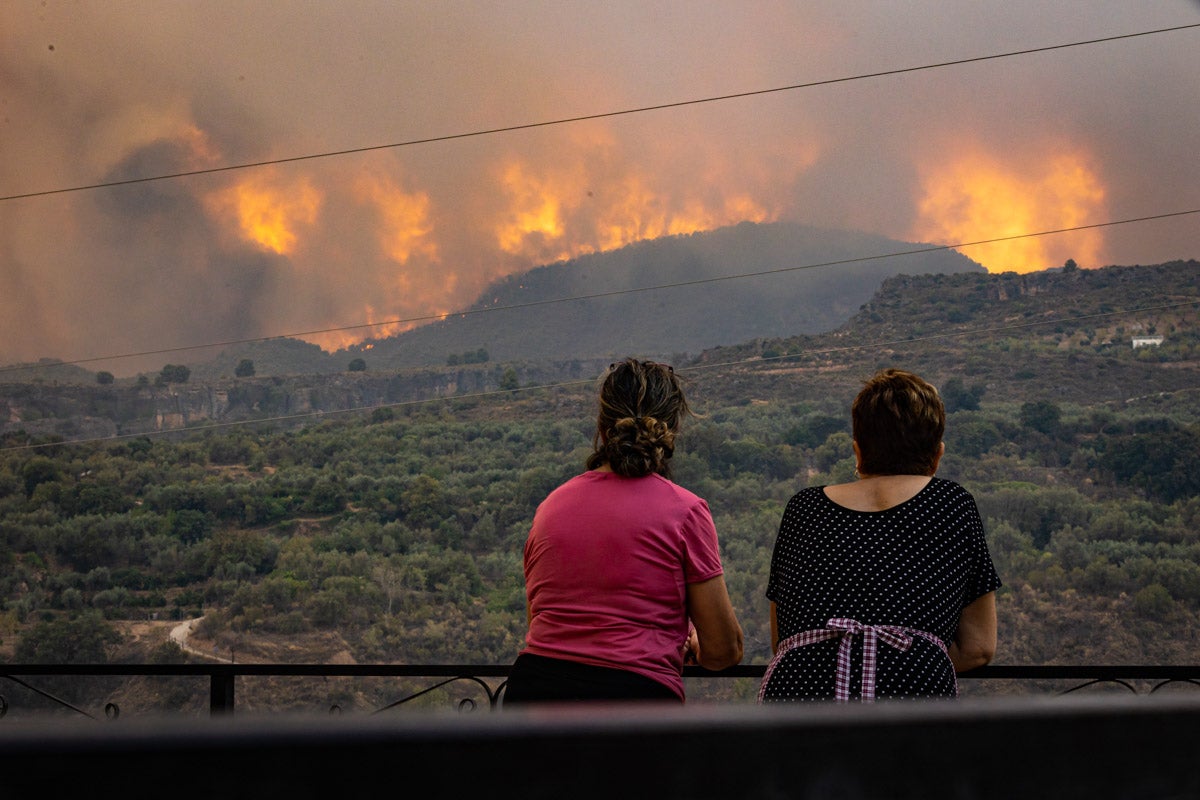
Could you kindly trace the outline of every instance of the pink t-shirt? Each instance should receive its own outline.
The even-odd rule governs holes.
[[[523,652],[636,672],[667,685],[683,698],[681,649],[687,636],[686,585],[714,578],[723,572],[715,527],[706,501],[659,475],[628,479],[610,472],[588,471],[558,486],[538,507],[524,551],[527,604],[533,615]]]

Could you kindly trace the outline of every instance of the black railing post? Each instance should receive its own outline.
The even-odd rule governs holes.
[[[218,668],[212,671],[210,679],[210,715],[233,714],[235,702],[235,672],[231,669]]]

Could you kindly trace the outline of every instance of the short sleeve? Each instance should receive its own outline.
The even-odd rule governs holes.
[[[971,493],[962,490],[969,504],[971,543],[970,557],[972,573],[966,589],[964,600],[964,606],[1001,587],[1002,583],[990,554],[984,533],[982,521]]]
[[[697,498],[682,524],[685,582],[689,584],[701,582],[723,574],[723,568],[716,529],[709,507],[704,500]]]

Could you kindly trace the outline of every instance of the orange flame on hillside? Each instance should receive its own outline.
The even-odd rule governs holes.
[[[394,315],[383,314],[372,305],[368,304],[362,311],[366,321],[344,330],[331,330],[302,337],[305,341],[318,346],[327,352],[333,352],[356,345],[362,345],[364,350],[370,350],[375,346],[367,340],[380,339],[399,334],[412,329],[423,323],[401,321]]]
[[[330,352],[399,334],[469,306],[492,278],[525,265],[529,268],[658,237],[695,233],[745,221],[764,222],[775,217],[748,187],[728,188],[729,165],[712,158],[707,175],[688,173],[686,188],[676,188],[667,171],[657,177],[621,157],[602,137],[557,163],[533,164],[512,157],[495,163],[499,191],[466,205],[488,242],[458,236],[445,225],[450,214],[396,162],[348,177],[339,172],[288,180],[277,174],[251,177],[209,197],[208,206],[232,236],[284,257],[295,271],[308,273],[319,282],[310,295],[297,298],[313,321],[297,336]],[[366,237],[347,236],[347,225]]]
[[[680,199],[654,188],[641,175],[630,173],[615,178],[590,174],[583,165],[563,169],[545,168],[538,172],[525,163],[511,160],[502,168],[499,179],[511,205],[494,229],[496,243],[503,252],[544,263],[568,259],[592,252],[611,250],[636,242],[665,236],[692,233],[746,221],[763,222],[773,216],[748,194],[719,195],[716,200]]]
[[[282,255],[288,255],[295,250],[298,240],[298,229],[302,226],[312,226],[316,221],[323,197],[307,178],[302,177],[287,183],[271,183],[268,178],[256,176],[228,188],[210,198],[210,207],[220,216],[233,219],[242,237],[263,249]]]
[[[598,250],[612,250],[638,241],[662,237],[694,233],[744,221],[761,222],[767,220],[769,216],[766,210],[747,194],[727,196],[711,207],[698,200],[686,200],[678,210],[669,209],[670,200],[649,188],[639,176],[629,176],[619,186],[611,199],[612,205],[597,215],[595,237]]]
[[[355,183],[355,193],[359,200],[375,207],[379,224],[377,240],[383,254],[399,266],[383,276],[385,299],[400,307],[415,294],[427,302],[444,303],[454,298],[459,284],[458,274],[442,266],[438,242],[434,238],[434,225],[431,218],[432,202],[425,191],[406,191],[396,179],[379,173],[363,174]],[[399,334],[429,320],[429,314],[419,321],[376,324],[382,317],[375,307],[368,305],[363,311],[374,326],[366,333],[357,335],[356,342],[366,338],[380,338]]]
[[[1106,193],[1097,176],[1090,170],[1085,154],[1077,150],[1049,156],[1037,164],[1007,162],[974,150],[933,165],[923,176],[923,194],[918,203],[919,222],[913,227],[912,238],[952,245],[966,242],[1023,237],[958,248],[992,272],[1030,272],[1061,265],[1072,258],[1081,266],[1096,266],[1103,241],[1097,229],[1045,236],[1027,236],[1032,233],[1076,227],[1102,219]]]
[[[438,261],[438,247],[431,237],[434,228],[430,220],[430,200],[428,194],[421,192],[407,193],[392,180],[382,175],[363,175],[355,185],[358,197],[373,204],[378,211],[382,227],[379,235],[380,245],[389,258],[401,264],[406,264],[415,257],[422,257],[429,261]]]
[[[496,243],[502,251],[516,255],[527,255],[533,250],[548,261],[555,261],[571,257],[579,246],[573,247],[564,242],[565,216],[581,204],[581,195],[586,196],[585,179],[581,172],[571,175],[563,173],[552,176],[535,176],[523,163],[511,162],[503,168],[500,180],[513,205],[507,213],[507,219],[496,227]]]

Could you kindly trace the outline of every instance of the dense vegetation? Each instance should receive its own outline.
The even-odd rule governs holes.
[[[282,661],[508,663],[520,647],[525,615],[520,553],[535,507],[550,489],[582,468],[591,440],[593,390],[575,383],[558,387],[509,387],[488,396],[403,405],[291,428],[269,423],[81,445],[7,436],[0,456],[0,657],[23,662],[151,661],[189,658],[163,638],[135,646],[124,632],[132,620],[205,618],[194,634],[217,652]],[[1160,280],[1152,312],[1127,292],[1129,271],[1085,275],[931,276],[890,281],[848,326],[825,336],[751,342],[676,365],[700,414],[685,430],[675,462],[676,480],[709,500],[720,532],[730,591],[747,635],[747,663],[764,663],[770,654],[764,586],[779,516],[789,496],[803,486],[850,479],[853,470],[847,407],[861,380],[883,364],[913,369],[940,385],[950,413],[941,475],[962,482],[976,496],[1001,578],[999,664],[1195,663],[1200,619],[1200,414],[1195,303],[1171,303]],[[1128,340],[1133,331],[1161,333],[1163,345],[1134,350]],[[722,686],[715,693],[745,699],[748,686]],[[1194,283],[1194,261],[1171,279]],[[1072,281],[1069,296],[1052,291],[1055,280]]]

